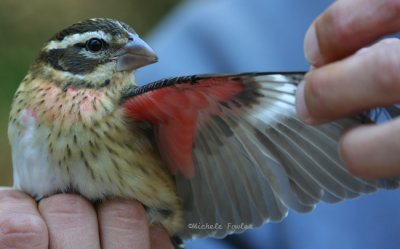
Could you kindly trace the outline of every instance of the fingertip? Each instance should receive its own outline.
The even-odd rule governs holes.
[[[311,125],[315,125],[323,123],[329,121],[329,119],[320,118],[318,117],[314,117],[310,112],[309,108],[307,104],[305,93],[306,92],[305,88],[308,83],[307,82],[307,76],[306,74],[305,79],[305,80],[300,83],[297,88],[296,93],[296,99],[295,101],[296,105],[296,109],[297,115],[301,121],[307,124]]]
[[[311,123],[312,121],[311,117],[306,104],[305,99],[304,91],[305,85],[305,81],[303,80],[298,86],[296,90],[296,110],[297,114],[300,119],[301,120],[306,123]]]
[[[353,154],[354,149],[353,149],[356,145],[353,143],[355,142],[353,133],[351,133],[351,129],[348,129],[343,135],[340,140],[339,143],[338,154],[339,152],[339,157],[343,163],[344,163],[351,174],[357,176],[361,177],[365,177],[365,172],[356,161],[352,159],[356,157]]]
[[[316,25],[312,24],[307,31],[305,35],[304,42],[304,55],[307,60],[310,64],[315,66],[316,65],[320,64],[322,60],[318,41],[315,26]]]
[[[341,159],[348,169],[351,174],[367,179],[371,179],[399,177],[400,175],[400,169],[399,165],[400,159],[400,145],[398,133],[400,130],[400,119],[379,125],[363,125],[347,131],[342,137],[339,144],[339,154]]]

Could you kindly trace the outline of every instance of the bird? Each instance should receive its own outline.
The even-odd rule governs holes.
[[[93,18],[76,23],[61,30],[46,42],[16,91],[10,110],[8,134],[12,152],[14,187],[27,193],[38,200],[56,193],[75,192],[94,202],[116,197],[138,200],[144,206],[149,223],[162,225],[170,235],[186,239],[206,237],[221,237],[260,226],[269,221],[279,221],[286,217],[289,210],[303,213],[312,211],[319,202],[335,203],[383,188],[394,189],[399,187],[399,179],[365,179],[351,175],[341,161],[338,151],[339,138],[346,127],[377,121],[371,117],[371,111],[318,126],[308,126],[297,117],[295,102],[296,88],[304,77],[304,72],[254,72],[235,74],[205,74],[167,78],[140,86],[135,83],[135,70],[159,61],[156,53],[130,26],[121,21],[104,18]],[[392,115],[399,115],[398,109],[392,109]],[[373,113],[386,111],[378,107]]]

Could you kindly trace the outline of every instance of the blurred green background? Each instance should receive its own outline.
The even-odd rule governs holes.
[[[33,61],[42,45],[56,32],[73,23],[85,19],[95,17],[106,17],[119,19],[133,26],[136,31],[143,37],[156,25],[180,0],[136,0],[102,1],[88,0],[84,1],[78,0],[59,1],[49,0],[33,0],[29,1],[1,0],[0,5],[0,124],[0,185],[12,185],[12,175],[11,154],[7,136],[8,113],[13,95],[19,83],[26,73],[29,66]]]

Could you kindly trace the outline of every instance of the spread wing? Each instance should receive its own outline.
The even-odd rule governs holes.
[[[289,208],[298,212],[310,212],[320,200],[331,203],[374,191],[378,188],[395,188],[399,186],[398,179],[366,180],[351,176],[339,160],[337,148],[339,137],[345,127],[357,124],[366,118],[350,118],[315,127],[306,125],[297,118],[295,111],[295,93],[297,85],[303,78],[302,74],[251,73],[236,75],[205,75],[173,78],[159,81],[140,87],[129,89],[122,100],[127,115],[137,120],[147,121],[153,126],[157,143],[162,157],[171,171],[175,174],[177,189],[184,202],[186,225],[180,235],[184,238],[210,236],[221,237],[233,232],[240,232],[248,228],[260,226],[267,221],[278,221],[286,217]]]

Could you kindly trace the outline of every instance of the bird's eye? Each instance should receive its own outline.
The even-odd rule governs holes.
[[[102,49],[104,45],[104,41],[100,40],[102,39],[94,38],[90,38],[86,43],[86,49],[93,52],[97,52],[101,50]]]

